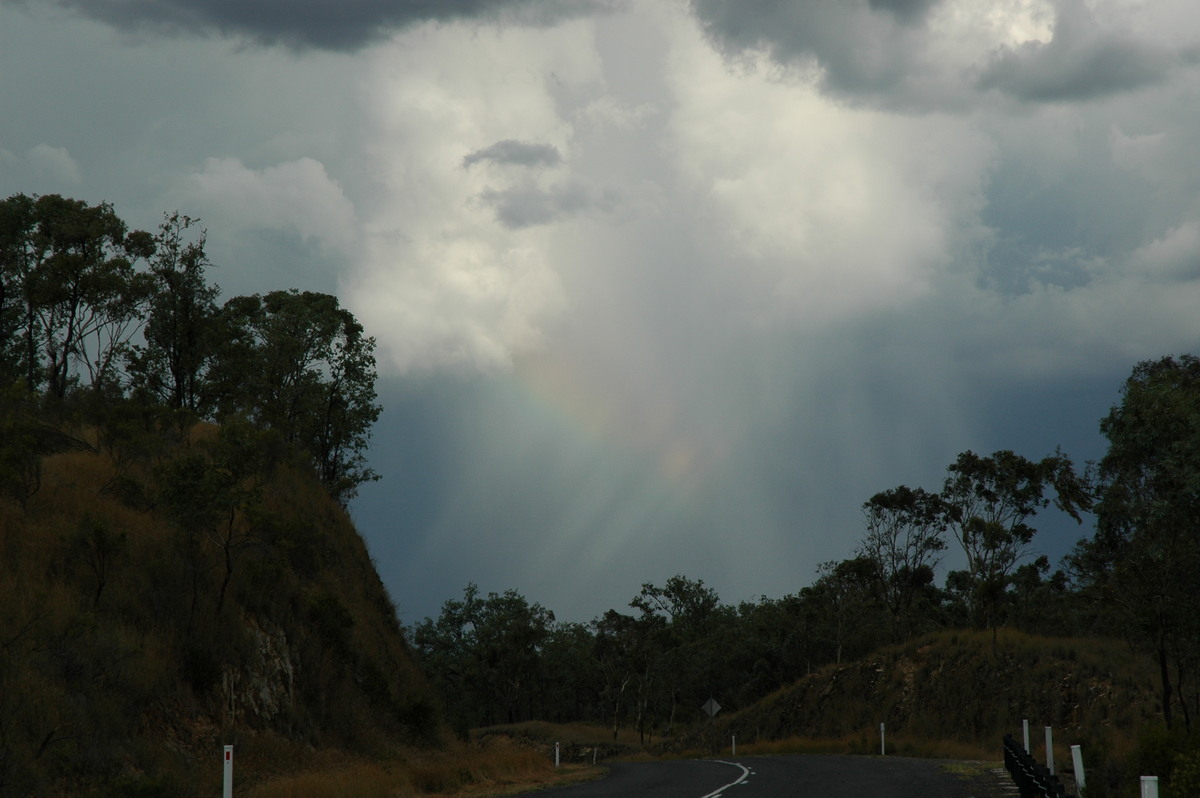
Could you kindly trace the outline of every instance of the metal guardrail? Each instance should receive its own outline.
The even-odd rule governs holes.
[[[1005,734],[1003,741],[1005,767],[1012,777],[1020,792],[1021,798],[1074,798],[1065,789],[1056,776],[1045,767],[1039,764],[1010,734]]]

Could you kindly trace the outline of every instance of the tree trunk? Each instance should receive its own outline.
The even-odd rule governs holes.
[[[1163,715],[1165,724],[1168,730],[1172,728],[1172,690],[1169,669],[1168,655],[1165,644],[1161,639],[1158,646],[1158,654],[1161,678]]]

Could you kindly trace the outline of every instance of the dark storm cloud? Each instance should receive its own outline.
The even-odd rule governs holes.
[[[979,85],[984,89],[995,89],[1022,100],[1034,102],[1066,102],[1092,100],[1160,83],[1180,60],[1178,55],[1164,48],[1137,41],[1121,33],[1099,30],[1087,9],[1081,5],[1066,4],[1060,11],[1050,42],[1031,42],[1016,48],[1005,48],[982,74]]]
[[[463,167],[467,168],[478,162],[487,161],[502,164],[532,167],[545,166],[549,167],[556,166],[562,162],[561,154],[554,145],[522,142],[510,139],[500,141],[488,147],[474,151],[463,158]]]
[[[713,44],[728,52],[765,48],[774,60],[784,63],[820,66],[822,87],[827,91],[851,97],[882,97],[896,92],[914,72],[914,58],[923,46],[922,21],[939,0],[871,0],[867,3],[839,2],[832,0],[801,0],[784,4],[772,0],[692,0],[693,11]],[[878,24],[863,24],[869,18]]]
[[[941,1],[939,0],[868,0],[870,7],[874,10],[883,10],[891,13],[901,20],[907,22],[914,22],[923,20],[927,12]]]
[[[463,19],[497,20],[546,25],[571,16],[610,7],[614,0],[53,0],[84,15],[123,30],[148,30],[169,34],[207,35],[218,34],[244,38],[263,44],[280,44],[300,49],[312,48],[347,51],[358,49],[398,29],[428,21],[442,22]],[[22,0],[0,0],[19,4]]]
[[[831,94],[883,106],[914,109],[961,107],[971,92],[995,90],[1028,102],[1061,102],[1086,101],[1155,85],[1165,80],[1175,67],[1196,62],[1197,46],[1179,51],[1136,37],[1110,20],[1098,21],[1097,12],[1077,0],[1063,0],[1057,6],[1052,40],[1002,48],[963,73],[963,80],[953,79],[953,70],[967,67],[934,63],[933,32],[925,23],[941,0],[860,0],[856,2],[809,0],[781,3],[770,0],[692,0],[691,7],[711,41],[729,54],[762,48],[778,63],[818,67],[821,88]]]

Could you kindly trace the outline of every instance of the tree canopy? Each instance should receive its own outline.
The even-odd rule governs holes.
[[[1196,589],[1200,569],[1200,359],[1186,355],[1138,363],[1122,388],[1121,400],[1100,423],[1110,447],[1099,465],[1096,535],[1079,543],[1071,557],[1072,567],[1088,595],[1102,602],[1126,634],[1151,644],[1159,660],[1163,711],[1168,727],[1174,720],[1174,706],[1183,710],[1185,723],[1190,727],[1192,707],[1181,696],[1183,684],[1172,685],[1172,669],[1178,681],[1200,679],[1200,592]]]
[[[40,397],[61,414],[76,406],[89,408],[87,421],[100,424],[119,416],[117,405],[135,404],[184,426],[201,419],[227,423],[243,419],[260,429],[276,431],[293,451],[308,459],[332,496],[344,505],[364,482],[378,478],[364,457],[381,407],[376,403],[374,341],[333,295],[292,289],[231,298],[218,306],[219,289],[207,280],[206,234],[195,219],[176,212],[165,214],[156,234],[129,230],[107,202],[96,206],[55,195],[32,197],[18,193],[0,202],[0,380],[6,387],[19,380],[28,395]]]

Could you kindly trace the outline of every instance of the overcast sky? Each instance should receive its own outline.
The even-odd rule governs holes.
[[[820,562],[850,557],[863,532],[861,506],[873,493],[901,484],[937,490],[957,452],[1011,449],[1036,460],[1060,446],[1079,462],[1104,455],[1097,427],[1136,361],[1200,349],[1200,15],[1195,0],[312,0],[0,0],[0,195],[56,193],[113,205],[131,225],[153,230],[167,209],[202,218],[224,297],[287,288],[335,292],[377,338],[382,406],[370,459],[384,479],[363,489],[351,511],[407,624],[432,614],[473,580],[485,591],[514,588],[568,620],[588,620],[678,573],[705,580],[728,602],[782,596],[810,583]],[[1087,529],[1048,516],[1037,547],[1056,561]]]

